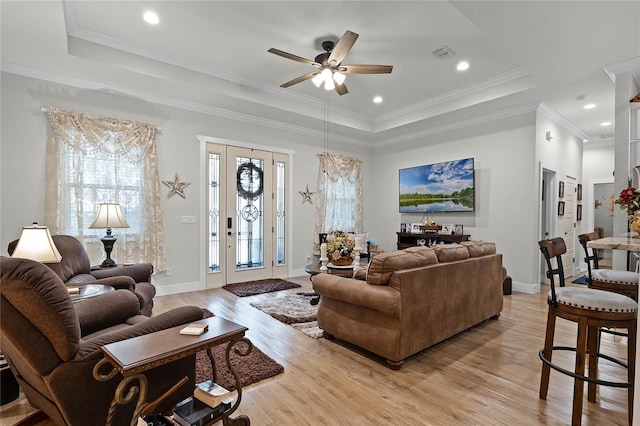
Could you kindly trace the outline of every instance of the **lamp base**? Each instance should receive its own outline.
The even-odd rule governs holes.
[[[106,255],[106,259],[101,263],[100,267],[112,267],[116,266],[116,262],[111,259],[111,254],[114,244],[118,239],[111,235],[111,229],[108,229],[107,235],[101,239],[103,244]]]
[[[115,261],[109,258],[107,258],[99,265],[102,267],[115,267],[116,265]]]

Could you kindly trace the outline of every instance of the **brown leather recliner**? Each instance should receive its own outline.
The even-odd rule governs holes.
[[[139,314],[138,300],[130,291],[119,290],[78,303],[74,305],[64,284],[53,271],[40,263],[25,259],[0,257],[0,329],[2,333],[2,350],[30,404],[44,412],[58,425],[105,425],[111,401],[122,378],[118,373],[108,381],[97,381],[93,375],[93,368],[103,357],[101,347],[107,344],[200,320],[203,316],[202,308],[192,306],[183,306],[150,318]],[[148,383],[148,400],[154,400],[186,376],[192,385],[195,378],[195,354],[145,372]],[[192,395],[193,386],[182,385],[157,407],[157,411],[170,410],[176,403]],[[135,403],[117,408],[112,425],[129,425]]]
[[[53,240],[62,257],[61,263],[50,263],[46,265],[54,271],[66,285],[75,285],[98,284],[109,285],[117,289],[128,289],[136,295],[139,301],[140,311],[143,315],[151,316],[153,305],[153,298],[156,293],[155,287],[151,282],[151,276],[153,272],[153,266],[149,263],[140,263],[129,266],[119,266],[92,271],[89,257],[82,243],[73,236],[65,235],[52,235]],[[8,245],[8,254],[12,254],[19,240],[15,240]]]

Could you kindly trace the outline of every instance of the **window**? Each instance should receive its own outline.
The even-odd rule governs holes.
[[[362,225],[361,176],[360,168],[361,164],[360,159],[332,154],[324,152],[320,156],[317,190],[318,191],[316,211],[316,235],[337,230],[348,232],[360,232]]]
[[[46,212],[45,221],[54,233],[73,235],[83,242],[92,262],[98,262],[104,257],[101,239],[106,230],[88,228],[95,217],[100,202],[118,202],[130,228],[113,229],[119,241],[114,247],[113,255],[119,262],[151,262],[159,272],[165,269],[164,236],[155,144],[156,128],[148,124],[102,117],[53,108],[48,111],[51,130],[47,153],[47,189],[45,198]]]

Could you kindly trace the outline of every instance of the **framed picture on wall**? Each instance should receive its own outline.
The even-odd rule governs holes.
[[[579,204],[577,206],[577,212],[576,219],[577,221],[581,221],[582,219],[582,206],[583,205]]]
[[[578,201],[582,201],[582,184],[577,184],[577,199]]]
[[[559,183],[559,198],[563,198],[564,196],[564,183],[565,182],[561,181]]]
[[[560,216],[563,216],[564,214],[565,202],[563,201],[559,201],[558,204],[558,210],[557,214]]]

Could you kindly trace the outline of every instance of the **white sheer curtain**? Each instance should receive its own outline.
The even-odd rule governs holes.
[[[317,244],[318,234],[338,230],[357,233],[361,231],[362,225],[361,159],[333,154],[325,152],[319,155],[320,160],[316,187],[317,191],[315,214],[315,240]]]
[[[51,108],[48,112],[50,131],[47,147],[45,208],[45,222],[54,234],[67,234],[78,238],[84,244],[93,263],[98,263],[105,258],[101,239],[105,234],[105,229],[87,229],[95,217],[99,202],[119,202],[130,228],[112,229],[118,240],[111,255],[119,262],[151,262],[158,271],[166,270],[163,218],[156,146],[156,127],[149,124],[98,116],[66,110]]]

